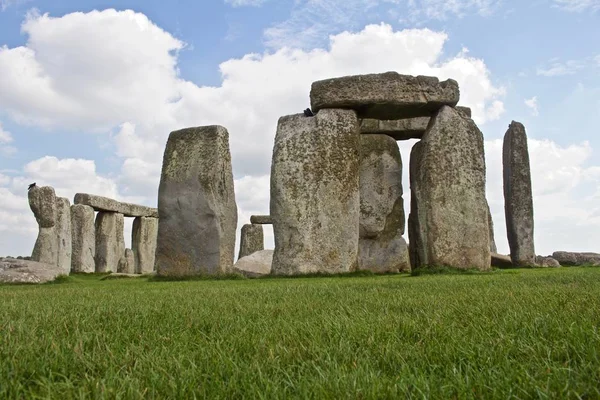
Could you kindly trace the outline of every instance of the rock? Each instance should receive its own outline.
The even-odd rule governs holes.
[[[272,250],[261,250],[241,258],[235,263],[233,268],[235,272],[238,272],[247,277],[254,278],[268,275],[271,273],[271,269],[274,251]]]
[[[117,272],[123,274],[133,274],[135,269],[135,258],[134,253],[132,249],[126,248],[124,251],[123,255],[119,261],[118,265]]]
[[[136,217],[133,222],[132,235],[132,248],[135,258],[135,265],[134,272],[140,274],[147,274],[154,271],[155,263],[155,258],[158,230],[158,219],[151,217]]]
[[[231,272],[233,264],[237,223],[237,208],[235,199],[228,131],[222,126],[207,126],[176,131],[170,134],[164,154],[158,201],[159,221],[156,261],[156,268],[159,275],[181,276],[199,274],[218,274]]]
[[[264,238],[263,229],[262,225],[254,224],[245,224],[241,230],[240,240],[241,240],[239,253],[238,258],[242,258],[251,254],[258,251],[264,250]]]
[[[511,259],[509,255],[503,255],[495,253],[491,253],[491,266],[498,268],[509,268],[513,267]]]
[[[565,266],[578,266],[583,265],[592,266],[596,266],[600,265],[600,254],[591,252],[573,252],[557,251],[552,254],[552,257],[562,265]]]
[[[410,165],[411,199],[411,214],[409,218],[409,236],[412,268],[431,267],[450,267],[460,269],[475,268],[481,270],[490,269],[490,245],[487,202],[485,195],[485,165],[483,136],[473,121],[451,107],[444,106],[433,118],[422,140],[412,147]]]
[[[493,221],[491,213],[489,206],[486,201],[487,210],[488,214],[489,237],[490,239],[490,252],[493,253],[497,253],[497,247],[495,241],[494,228]]]
[[[402,194],[402,163],[398,145],[393,138],[383,135],[361,135],[359,180],[360,190],[359,249],[359,269],[377,272],[397,272],[410,270],[407,245],[402,236],[405,229],[405,218]]]
[[[472,113],[471,108],[462,106],[456,106],[455,109],[460,112],[464,114],[463,115],[469,118],[473,117],[472,116]]]
[[[63,275],[63,271],[56,265],[25,260],[21,260],[9,258],[0,258],[0,283],[43,283],[52,281],[60,275]]]
[[[93,207],[95,211],[100,211],[120,213],[128,217],[151,217],[158,218],[158,209],[135,204],[120,202],[109,198],[85,193],[76,193],[74,200],[74,204],[79,204]]]
[[[357,267],[360,204],[359,191],[359,148],[360,144],[358,122],[354,111],[325,109],[309,119],[301,114],[286,116],[279,119],[273,152],[271,179],[270,214],[273,220],[275,247],[272,270],[274,274],[287,275],[314,273],[340,273],[354,271]]]
[[[455,106],[459,99],[459,88],[457,82],[451,79],[441,82],[435,77],[401,75],[395,72],[388,72],[380,74],[349,76],[318,81],[312,84],[310,95],[311,107],[314,112],[327,108],[348,108],[356,110],[359,118],[371,118],[383,120],[390,120],[424,116],[430,116],[438,110],[443,105]]]
[[[505,210],[507,233],[512,261],[515,266],[533,266],[535,262],[534,235],[533,204],[529,157],[526,132],[524,126],[520,123],[513,121],[510,125],[504,137],[503,150],[503,171]]]
[[[269,225],[273,223],[270,215],[251,215],[250,220],[251,224],[256,224]]]
[[[556,268],[557,267],[561,267],[560,263],[555,259],[551,257],[536,256],[535,261],[535,262],[537,266],[546,267]]]
[[[29,190],[28,195],[29,204],[39,226],[38,236],[32,252],[32,260],[39,262],[53,265],[57,265],[58,257],[58,242],[56,228],[58,214],[56,197],[54,189],[48,186],[41,187],[35,186]]]
[[[69,275],[71,270],[72,252],[72,233],[70,203],[68,199],[60,197],[56,199],[57,203],[57,217],[56,232],[58,244],[57,247],[57,266],[62,269],[64,275]]]
[[[79,273],[95,273],[95,255],[96,251],[95,240],[95,229],[94,220],[95,216],[94,209],[90,206],[80,205],[76,204],[71,206],[71,221],[72,243],[71,271]]]
[[[112,272],[116,272],[120,260],[124,252],[124,242],[120,242],[123,235],[123,215],[112,212],[98,212],[95,223],[96,252],[95,257],[95,272],[99,273]]]

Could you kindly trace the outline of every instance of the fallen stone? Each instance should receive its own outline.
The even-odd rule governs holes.
[[[233,264],[237,223],[237,211],[229,145],[229,135],[226,129],[220,126],[208,126],[175,131],[170,134],[164,154],[158,201],[158,208],[160,213],[156,257],[156,268],[159,275],[182,276],[200,274],[218,274],[231,272]]]
[[[536,255],[535,261],[536,265],[542,267],[548,267],[552,268],[561,267],[560,263],[555,259],[551,257],[537,256]]]
[[[43,283],[52,281],[60,275],[64,275],[63,271],[56,265],[25,260],[21,260],[10,258],[0,258],[0,283]]]
[[[241,258],[234,264],[233,268],[234,272],[238,272],[249,278],[254,278],[269,275],[271,271],[274,250],[261,250]]]
[[[158,231],[158,219],[151,217],[136,217],[133,222],[132,235],[132,248],[135,258],[135,266],[134,271],[138,274],[146,274],[154,272],[156,247]]]
[[[251,224],[269,225],[273,223],[270,215],[251,215],[250,220]]]
[[[600,265],[600,254],[591,252],[573,252],[557,251],[552,254],[552,258],[558,261],[561,265],[566,266],[578,266],[582,265],[591,266],[596,266]]]
[[[123,237],[123,215],[112,212],[98,212],[95,223],[96,254],[95,255],[95,272],[99,273],[112,272],[117,272],[118,264],[124,252],[124,241],[122,244],[120,239]],[[118,230],[122,231],[119,236]]]
[[[72,231],[70,203],[68,199],[60,197],[56,199],[57,203],[57,223],[55,227],[57,236],[56,238],[58,242],[57,249],[57,265],[62,270],[64,275],[69,275],[71,271],[72,251]]]
[[[71,206],[71,221],[72,243],[71,271],[79,273],[95,273],[95,255],[96,251],[95,242],[95,229],[94,220],[95,216],[94,209],[89,206],[75,204]]]
[[[498,268],[511,268],[513,267],[511,259],[509,255],[503,255],[495,253],[491,253],[491,266]]]
[[[57,265],[58,259],[58,243],[56,227],[58,216],[57,204],[55,192],[53,188],[48,186],[41,187],[35,186],[29,190],[28,195],[29,204],[39,226],[38,236],[35,243],[31,258],[35,261],[52,265]]]
[[[120,202],[109,198],[85,193],[76,193],[74,200],[74,204],[79,204],[93,207],[95,211],[99,211],[119,213],[129,217],[151,217],[158,218],[158,209],[135,204]]]
[[[385,135],[361,135],[359,180],[360,190],[359,251],[359,269],[381,273],[386,272],[396,272],[410,270],[407,245],[402,237],[405,229],[405,218],[402,194],[402,163],[398,145],[394,139]]]
[[[273,220],[275,247],[272,270],[274,274],[287,275],[314,273],[340,273],[354,271],[357,267],[360,204],[359,191],[359,149],[360,145],[358,121],[353,110],[321,110],[315,117],[308,118],[301,114],[286,116],[279,119],[273,152],[271,179],[270,214]]]
[[[263,229],[262,225],[256,224],[246,224],[241,228],[240,243],[240,249],[238,257],[239,259],[258,251],[264,250],[264,238]]]
[[[135,268],[135,260],[134,253],[132,249],[126,248],[124,251],[123,255],[119,261],[117,271],[118,273],[129,274],[134,274]]]
[[[441,82],[435,77],[401,75],[395,72],[385,72],[387,73],[351,76],[322,80],[313,83],[310,91],[311,107],[314,112],[327,108],[342,109],[349,108],[355,110],[360,118],[371,118],[383,120],[390,120],[425,116],[429,117],[444,105],[455,106],[459,99],[459,88],[457,82],[451,79]]]
[[[483,136],[473,121],[451,107],[444,106],[433,118],[422,140],[413,146],[410,163],[411,201],[411,214],[409,218],[409,236],[412,268],[431,267],[448,267],[460,269],[475,268],[481,270],[490,269],[490,244],[487,201],[485,195],[485,165]]]
[[[515,266],[533,266],[535,262],[533,205],[530,166],[526,132],[524,126],[520,123],[513,121],[510,125],[504,137],[503,148],[503,175],[506,223],[508,240],[512,259]]]

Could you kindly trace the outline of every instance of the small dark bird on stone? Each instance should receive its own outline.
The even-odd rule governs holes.
[[[28,191],[35,187],[36,187],[36,182],[33,183],[28,186]]]
[[[312,109],[308,108],[304,110],[304,115],[307,117],[313,117],[315,114],[310,110]]]

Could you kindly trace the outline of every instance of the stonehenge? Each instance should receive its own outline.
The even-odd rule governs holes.
[[[95,256],[96,252],[95,235],[95,224],[94,220],[95,216],[94,209],[89,206],[78,204],[73,204],[71,208],[72,255],[71,262],[71,271],[79,273],[91,273],[95,272]]]
[[[240,246],[238,258],[239,259],[252,254],[258,251],[264,250],[264,236],[263,229],[262,225],[258,224],[246,224],[241,228],[240,242]]]
[[[214,275],[231,272],[233,266],[235,242],[235,232],[237,225],[237,209],[234,192],[228,131],[224,127],[217,125],[184,129],[170,133],[164,154],[158,197],[159,218],[156,257],[155,261],[157,274],[165,276],[182,276],[200,274]]]
[[[134,273],[141,274],[146,274],[154,271],[156,246],[158,230],[158,219],[153,217],[140,217],[135,218],[133,222],[132,233],[132,249],[134,256]]]

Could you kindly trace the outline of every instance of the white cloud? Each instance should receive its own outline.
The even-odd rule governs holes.
[[[549,77],[569,75],[573,75],[584,68],[585,68],[585,62],[578,60],[570,60],[565,62],[561,62],[553,61],[549,66],[545,67],[541,67],[537,68],[537,75],[545,76]]]
[[[524,104],[529,108],[531,109],[531,112],[533,116],[537,116],[539,115],[538,102],[537,96],[533,96],[532,98],[524,100]]]
[[[429,20],[446,20],[450,18],[462,18],[470,14],[477,14],[481,16],[491,16],[501,5],[503,0],[457,0],[453,1],[441,0],[408,0],[409,12],[408,21],[415,23],[423,23]]]
[[[253,6],[255,7],[263,5],[266,2],[270,0],[225,0],[225,3],[230,5],[234,7],[249,6]]]
[[[600,10],[600,0],[554,0],[554,6],[561,9],[572,12],[581,12],[588,11],[595,12]]]
[[[0,154],[4,156],[9,157],[15,154],[17,150],[14,146],[8,145],[13,142],[13,138],[10,132],[3,129],[1,121],[0,123]]]
[[[16,5],[24,4],[29,2],[33,0],[0,0],[0,11],[4,11],[11,6]]]

